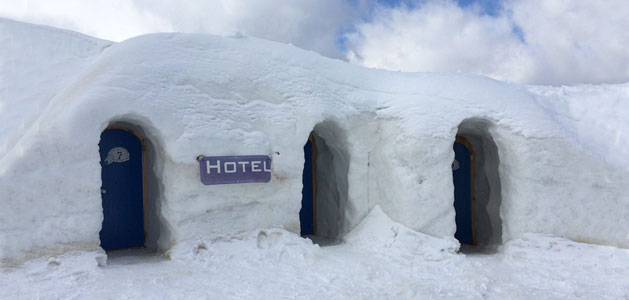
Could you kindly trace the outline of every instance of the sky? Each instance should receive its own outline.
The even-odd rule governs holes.
[[[629,82],[629,0],[327,0],[56,0],[0,0],[0,17],[69,29],[100,38],[117,41],[152,32],[190,32],[226,35],[237,33],[287,43],[331,57],[367,67],[397,71],[428,72],[461,72],[478,74],[501,80],[523,84],[562,85],[617,83]]]

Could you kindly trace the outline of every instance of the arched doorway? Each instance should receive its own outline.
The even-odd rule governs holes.
[[[339,241],[345,230],[344,213],[348,195],[348,179],[347,179],[349,156],[345,148],[345,141],[338,128],[328,121],[315,126],[314,130],[310,135],[304,146],[304,166],[303,173],[302,206],[300,211],[301,235],[309,238],[321,245],[333,244]]]
[[[479,246],[484,249],[494,247],[502,243],[502,222],[500,218],[501,188],[498,168],[499,164],[498,150],[493,138],[488,130],[492,125],[488,120],[474,118],[463,121],[459,126],[453,148],[455,158],[452,164],[452,169],[454,188],[454,202],[456,229],[455,237],[464,246],[463,250],[469,246]]]
[[[316,232],[316,156],[317,152],[316,145],[312,132],[304,146],[304,165],[302,179],[303,186],[302,191],[302,207],[300,211],[300,227],[302,236],[313,236]]]
[[[106,250],[123,249],[128,248],[141,247],[145,246],[146,200],[144,173],[145,158],[143,140],[132,130],[121,127],[110,127],[102,132],[99,145],[101,161],[101,176],[102,180],[101,195],[104,218],[100,234],[101,247]]]
[[[462,244],[473,245],[477,244],[476,239],[476,233],[475,224],[473,216],[474,210],[473,211],[474,203],[473,190],[475,178],[474,165],[473,163],[474,155],[471,145],[464,137],[457,136],[453,148],[455,156],[452,166],[455,200],[454,205],[456,213],[456,229],[455,238]]]

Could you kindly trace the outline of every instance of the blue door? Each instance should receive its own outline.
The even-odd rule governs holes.
[[[100,146],[102,188],[101,186],[102,203],[104,218],[100,235],[101,247],[106,250],[119,249],[144,246],[144,223],[142,147],[142,143],[139,138],[129,131],[120,129],[107,129],[101,135]]]
[[[468,244],[472,245],[474,240],[473,236],[472,219],[472,196],[471,187],[472,183],[471,172],[471,152],[466,145],[456,141],[453,146],[455,154],[455,159],[452,165],[455,196],[454,204],[456,215],[455,219],[457,228],[455,236],[461,244]]]
[[[313,144],[310,138],[304,147],[305,160],[304,164],[302,180],[303,185],[302,194],[302,204],[300,212],[301,235],[312,235],[315,233],[314,222],[314,185],[313,174],[314,176],[313,167]]]

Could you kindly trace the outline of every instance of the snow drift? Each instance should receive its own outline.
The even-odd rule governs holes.
[[[388,218],[376,205],[360,224],[346,236],[346,242],[335,246],[320,247],[294,233],[278,228],[257,229],[229,236],[202,237],[177,243],[164,257],[139,254],[144,251],[115,251],[106,256],[100,251],[73,251],[58,255],[31,260],[20,266],[0,270],[0,299],[71,298],[177,299],[183,297],[234,299],[313,299],[330,298],[353,299],[413,299],[436,298],[479,299],[528,299],[532,296],[547,299],[625,299],[629,294],[628,274],[629,250],[580,243],[540,234],[524,234],[505,243],[502,253],[494,255],[463,255],[455,253],[458,244],[454,238],[436,238],[412,230]]]
[[[298,233],[304,144],[313,130],[334,150],[330,171],[342,175],[331,187],[340,196],[336,232],[342,237],[357,225],[376,204],[394,220],[412,229],[435,237],[452,237],[455,231],[451,166],[454,156],[452,148],[457,133],[478,139],[478,152],[485,154],[487,204],[487,241],[500,244],[526,232],[550,233],[576,240],[629,247],[629,201],[625,189],[629,184],[629,168],[621,155],[628,145],[623,127],[611,135],[603,125],[588,127],[590,120],[613,119],[627,128],[616,112],[627,111],[627,85],[570,88],[569,93],[557,93],[551,88],[530,88],[465,74],[398,73],[365,69],[282,44],[242,36],[226,37],[192,34],[154,34],[137,37],[115,45],[73,33],[1,20],[0,40],[18,39],[12,50],[0,52],[3,67],[12,61],[30,62],[19,48],[37,33],[44,42],[36,46],[36,55],[47,59],[0,70],[2,94],[0,115],[16,112],[0,135],[0,199],[0,259],[9,265],[36,256],[74,250],[99,249],[99,232],[103,219],[100,191],[99,136],[111,124],[135,129],[147,142],[149,217],[148,247],[166,250],[184,241],[241,233],[258,228],[281,228]],[[262,154],[273,157],[272,179],[269,183],[205,186],[199,180],[198,155],[235,155]],[[585,93],[597,98],[610,98],[605,109],[583,116],[581,104],[570,104]],[[35,78],[24,73],[27,67],[40,72]],[[55,68],[56,63],[67,59],[68,69]],[[58,50],[53,40],[68,47]],[[17,84],[29,87],[15,90]],[[31,110],[32,105],[46,109]]]

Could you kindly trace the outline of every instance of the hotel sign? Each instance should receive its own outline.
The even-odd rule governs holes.
[[[200,156],[196,159],[200,162],[200,174],[201,182],[206,185],[229,184],[255,182],[269,182],[271,178],[271,157],[264,155],[248,155],[246,156],[220,156],[208,157]]]

